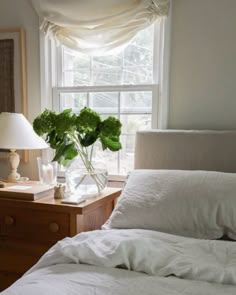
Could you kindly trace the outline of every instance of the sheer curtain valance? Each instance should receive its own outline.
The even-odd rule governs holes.
[[[73,49],[77,49],[81,52],[94,55],[100,55],[113,50],[124,45],[134,37],[136,33],[150,25],[157,19],[167,15],[169,8],[169,0],[65,0],[32,0],[34,6],[37,12],[42,19],[41,29],[47,34],[51,36],[64,45]]]

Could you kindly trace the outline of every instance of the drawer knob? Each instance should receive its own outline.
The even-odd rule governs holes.
[[[59,225],[55,222],[53,222],[49,224],[49,228],[51,232],[55,233],[59,231]]]
[[[15,220],[14,219],[12,216],[5,216],[5,217],[4,221],[6,225],[13,225]]]

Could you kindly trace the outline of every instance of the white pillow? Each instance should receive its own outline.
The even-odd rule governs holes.
[[[102,229],[119,228],[149,229],[189,237],[208,239],[217,239],[225,235],[232,239],[236,239],[236,174],[219,172],[203,171],[169,170],[134,170],[130,175],[126,185],[111,216],[103,226]]]

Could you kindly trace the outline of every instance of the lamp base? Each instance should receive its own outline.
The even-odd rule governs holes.
[[[17,171],[18,166],[20,162],[20,158],[18,153],[14,152],[16,151],[12,149],[8,155],[8,161],[10,166],[11,172],[8,177],[8,181],[13,182],[19,182],[21,178],[20,174]]]
[[[9,173],[7,180],[10,182],[17,182],[21,181],[21,177],[19,173],[15,173],[13,174],[12,172],[10,175]]]
[[[10,178],[12,179],[7,178],[9,179],[5,180],[6,182],[13,183],[25,183],[29,181],[29,178],[27,177],[20,177],[18,180],[14,179]]]

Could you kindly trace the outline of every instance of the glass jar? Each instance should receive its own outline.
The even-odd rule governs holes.
[[[77,157],[73,159],[67,168],[65,173],[66,179],[67,189],[66,194],[73,195],[96,195],[101,193],[106,186],[108,181],[108,174],[107,170],[102,163],[93,162],[88,170],[85,168],[80,158],[81,157]]]
[[[41,157],[37,157],[38,168],[39,180],[41,184],[55,185],[57,183],[57,179],[58,163],[54,161],[52,162],[46,160]]]

